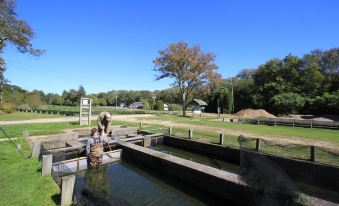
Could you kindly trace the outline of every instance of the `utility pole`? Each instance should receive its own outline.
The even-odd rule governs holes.
[[[232,101],[232,113],[234,113],[234,96],[233,81],[233,77],[231,77],[231,83],[227,82],[226,83],[230,85],[231,85],[231,89]]]
[[[153,108],[152,108],[154,111],[155,102],[156,96],[152,96],[153,102]]]
[[[232,113],[234,113],[234,96],[233,83],[233,77],[231,77],[231,85],[232,99]]]

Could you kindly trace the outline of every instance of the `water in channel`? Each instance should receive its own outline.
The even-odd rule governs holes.
[[[239,173],[240,167],[239,169],[239,165],[234,164],[223,161],[205,156],[195,153],[194,153],[181,149],[162,144],[158,144],[154,145],[149,148],[152,149],[168,154],[185,159],[195,162],[213,167],[219,169],[229,172],[235,173]]]
[[[75,188],[76,205],[111,205],[115,206],[142,205],[169,205],[173,206],[178,205],[223,205],[227,204],[224,200],[220,200],[205,193],[197,189],[170,177],[158,174],[154,172],[142,169],[126,162],[120,162],[97,168],[90,169],[78,173],[76,177]]]

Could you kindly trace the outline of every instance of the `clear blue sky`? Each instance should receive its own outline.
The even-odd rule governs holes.
[[[28,90],[37,89],[47,92],[61,93],[65,89],[78,88],[81,83],[88,93],[109,91],[114,89],[141,90],[155,90],[168,88],[171,80],[154,81],[153,60],[157,55],[158,51],[177,41],[185,41],[191,44],[200,44],[203,50],[216,54],[216,63],[219,67],[219,72],[225,78],[236,74],[243,68],[254,68],[272,58],[281,58],[290,53],[300,56],[316,48],[327,49],[339,46],[339,0],[292,0],[276,1],[268,0],[264,1],[190,0],[145,1],[131,0],[103,0],[99,1],[69,0],[48,1],[44,0],[18,0],[17,12],[19,17],[27,21],[37,34],[37,38],[33,42],[35,47],[45,49],[46,53],[38,58],[18,53],[12,46],[7,47],[3,55],[7,63],[6,77],[14,84],[18,85]]]

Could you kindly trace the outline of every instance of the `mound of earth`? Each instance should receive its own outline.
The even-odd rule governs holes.
[[[252,109],[244,109],[246,110],[242,110],[236,113],[235,116],[249,118],[255,118],[259,117],[270,118],[275,118],[277,117],[269,113],[265,110],[261,109],[256,110]]]

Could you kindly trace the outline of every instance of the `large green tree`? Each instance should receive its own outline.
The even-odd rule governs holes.
[[[15,6],[16,0],[0,0],[0,103],[2,100],[2,92],[3,84],[7,83],[3,73],[6,69],[5,62],[1,56],[1,54],[6,46],[9,43],[15,46],[19,52],[23,53],[27,53],[36,56],[43,54],[43,50],[33,48],[31,41],[35,36],[35,34],[30,26],[23,20],[19,19],[15,11]]]
[[[188,97],[194,89],[206,84],[215,82],[218,79],[220,79],[220,75],[214,72],[218,69],[218,66],[214,63],[215,55],[210,53],[205,53],[201,51],[200,46],[196,45],[191,47],[185,42],[180,42],[169,45],[166,49],[159,51],[159,56],[155,58],[154,63],[154,71],[159,72],[156,76],[156,81],[165,78],[170,78],[174,79],[172,86],[178,87],[180,91],[181,96],[181,100],[183,115],[186,115],[186,110],[188,102]]]

